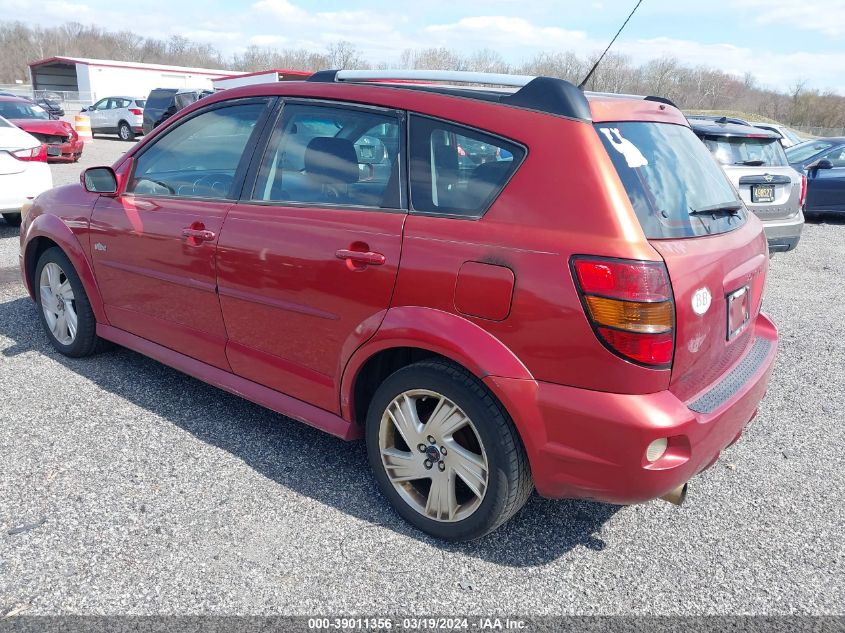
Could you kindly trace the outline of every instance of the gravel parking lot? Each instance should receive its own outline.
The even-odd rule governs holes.
[[[841,332],[845,317],[845,223],[828,220],[807,225],[798,251],[773,258],[764,306],[781,328],[781,350],[768,395],[742,441],[727,450],[718,464],[692,481],[687,504],[680,509],[663,502],[627,507],[533,499],[516,519],[484,540],[464,545],[443,545],[410,529],[387,507],[370,476],[362,443],[348,444],[277,415],[121,348],[81,361],[58,356],[47,342],[17,272],[18,231],[0,222],[0,443],[0,613],[63,614],[491,614],[842,614],[845,603],[845,457],[845,337]],[[78,165],[53,166],[55,184],[76,181],[81,167],[112,162],[129,144],[98,137]]]

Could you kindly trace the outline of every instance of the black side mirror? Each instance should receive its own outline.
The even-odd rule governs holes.
[[[118,184],[116,175],[111,167],[94,167],[85,170],[82,174],[81,181],[86,191],[93,193],[106,194],[117,194]]]
[[[88,110],[88,108],[86,107],[82,107],[80,111],[82,113],[87,112]]]
[[[820,169],[832,169],[833,166],[830,160],[826,159],[820,159],[807,166],[807,171],[814,171]]]

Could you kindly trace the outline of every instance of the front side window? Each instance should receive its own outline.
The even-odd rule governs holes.
[[[821,157],[821,158],[829,160],[834,168],[845,167],[845,147],[839,147],[834,150],[828,153]]]
[[[517,169],[525,154],[525,150],[517,144],[474,130],[423,117],[412,116],[411,120],[410,137],[411,165],[410,169],[412,204],[415,211],[456,216],[479,217],[486,211]]]
[[[725,174],[696,135],[687,126],[649,122],[619,122],[596,124],[596,130],[623,184],[645,235],[649,239],[694,237],[726,232],[741,226],[746,219],[741,208],[733,213],[722,212],[704,213],[709,209],[723,209],[741,206],[737,195]]]
[[[234,196],[233,188],[236,173],[244,151],[260,119],[267,109],[268,101],[261,101],[224,106],[197,115],[171,129],[137,157],[134,173],[127,190],[136,194],[212,198],[230,198]]]
[[[260,202],[283,202],[324,205],[338,205],[397,209],[402,208],[401,191],[402,148],[399,117],[393,113],[350,108],[304,104],[289,104],[284,107],[280,121],[270,141],[256,183],[253,199]]]
[[[774,138],[766,138],[731,136],[705,135],[703,139],[704,143],[718,161],[724,165],[765,166],[786,166],[788,162],[780,141]]]

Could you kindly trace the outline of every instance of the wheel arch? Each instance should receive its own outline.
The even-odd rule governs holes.
[[[82,283],[98,323],[108,324],[102,300],[93,270],[78,238],[69,227],[56,216],[48,214],[43,214],[36,217],[28,227],[23,255],[23,270],[25,284],[31,298],[35,301],[35,268],[42,253],[54,246],[59,247],[71,262]]]
[[[489,376],[534,379],[528,369],[505,344],[475,323],[457,315],[430,308],[412,306],[389,309],[379,330],[372,338],[354,352],[346,364],[341,383],[341,413],[344,418],[363,425],[369,403],[377,388],[386,377],[402,367],[424,359],[441,358],[457,364],[480,380]]]

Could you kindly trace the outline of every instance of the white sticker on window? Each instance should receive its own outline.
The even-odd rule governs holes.
[[[622,137],[620,131],[616,128],[603,128],[599,131],[605,135],[614,148],[623,155],[629,167],[634,168],[642,167],[648,165],[648,162],[640,150],[630,141]]]

